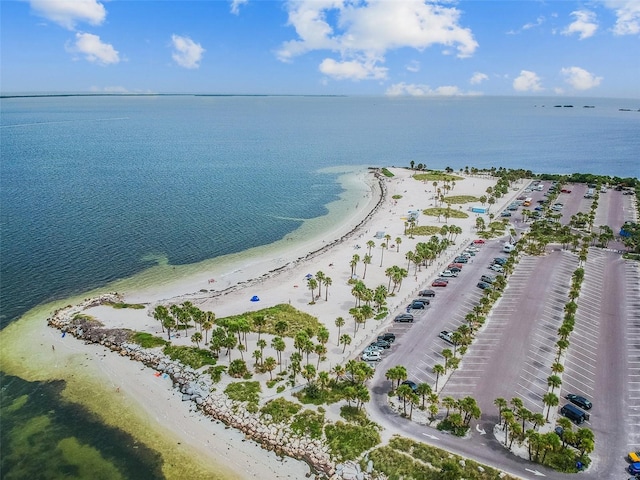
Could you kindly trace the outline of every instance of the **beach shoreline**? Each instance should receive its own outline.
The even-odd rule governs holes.
[[[224,266],[209,278],[202,272],[159,285],[129,291],[117,289],[126,303],[145,303],[145,310],[118,310],[105,306],[93,306],[85,311],[110,328],[127,328],[162,335],[160,326],[151,314],[154,305],[191,302],[203,310],[213,311],[218,318],[287,303],[318,318],[332,332],[322,369],[328,369],[355,356],[364,342],[389,325],[390,317],[380,322],[371,321],[346,349],[335,342],[335,318],[341,315],[348,319],[347,311],[353,300],[347,281],[351,277],[349,262],[354,254],[365,256],[367,240],[376,239],[375,262],[366,273],[366,283],[386,284],[385,268],[389,265],[406,263],[405,255],[419,239],[410,240],[403,236],[404,218],[408,210],[428,208],[432,199],[428,184],[415,181],[409,169],[393,169],[395,178],[381,177],[369,183],[370,193],[364,205],[357,204],[352,215],[344,215],[344,221],[299,242],[289,241],[293,247],[285,251],[274,249],[275,257],[236,256],[237,263],[222,262]],[[30,341],[41,345],[35,362],[27,368],[29,378],[64,378],[65,371],[53,367],[64,356],[67,367],[84,371],[86,377],[73,387],[81,391],[80,383],[90,381],[97,389],[100,384],[117,405],[135,405],[136,416],[144,419],[149,430],[160,430],[169,443],[179,442],[185,448],[180,452],[188,457],[190,452],[211,469],[231,465],[228,478],[264,478],[264,471],[273,472],[272,478],[300,478],[310,471],[306,464],[287,458],[283,460],[252,442],[245,441],[244,436],[189,409],[171,384],[153,375],[153,370],[147,367],[136,369],[130,360],[112,353],[101,355],[104,347],[85,344],[68,336],[62,337],[41,319],[30,328]],[[399,309],[416,290],[425,286],[443,264],[439,263],[408,277],[401,294],[388,300],[390,314]],[[305,274],[313,275],[322,270],[333,277],[333,286],[315,302],[310,302],[310,294],[305,283]],[[33,354],[21,336],[25,331],[18,321],[0,334],[15,343],[13,352],[2,356],[16,359]],[[495,182],[494,178],[466,178],[465,192],[480,195]],[[451,256],[473,237],[474,216],[463,220],[464,230],[456,245],[450,247],[445,256]],[[394,246],[382,247],[377,232],[386,232]],[[501,205],[519,194],[516,190],[500,200]],[[15,363],[9,368],[18,374],[26,367]],[[175,344],[190,345],[189,338],[174,339]],[[433,218],[421,218],[429,224],[441,224]],[[275,398],[274,392],[266,392],[265,398]],[[69,395],[75,400],[85,402],[81,396]],[[261,299],[256,302],[249,301],[254,294]],[[38,363],[48,364],[46,368],[39,368]],[[330,407],[328,416],[337,414]],[[264,374],[254,376],[259,380],[264,379]],[[102,408],[95,403],[91,409]],[[159,447],[165,455],[166,446]]]

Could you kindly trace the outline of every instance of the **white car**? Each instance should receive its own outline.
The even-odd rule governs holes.
[[[363,353],[361,359],[364,361],[379,361],[381,360],[381,356],[380,352],[372,352],[366,353],[367,352]]]
[[[458,275],[458,273],[450,271],[451,270],[445,270],[439,274],[441,278],[442,277],[457,277]]]
[[[371,346],[367,346],[364,350],[363,353],[367,354],[369,353],[378,352],[382,353],[384,350],[384,348],[382,347],[370,345]]]
[[[504,272],[504,268],[501,266],[497,264],[494,264],[489,267],[489,268],[494,271],[499,273],[503,273]]]

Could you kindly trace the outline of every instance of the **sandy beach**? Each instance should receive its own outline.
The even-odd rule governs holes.
[[[357,356],[366,343],[389,327],[393,318],[419,289],[425,288],[449,260],[475,238],[475,213],[464,219],[449,219],[448,223],[462,227],[462,232],[441,261],[414,274],[413,266],[396,296],[388,298],[389,317],[381,321],[369,320],[345,350],[337,342],[336,318],[342,316],[346,321],[343,332],[353,334],[354,324],[348,310],[355,305],[348,281],[351,276],[350,263],[355,253],[362,259],[368,252],[367,242],[374,241],[371,265],[357,264],[356,274],[370,288],[389,283],[385,270],[394,265],[407,268],[406,254],[427,237],[410,238],[404,234],[407,212],[434,207],[434,187],[432,183],[416,181],[408,169],[390,168],[395,177],[382,179],[385,191],[383,195],[372,171],[363,172],[352,180],[359,183],[360,195],[344,213],[342,222],[314,227],[319,233],[299,241],[299,231],[273,245],[210,263],[210,268],[172,281],[133,290],[118,290],[125,302],[146,304],[145,310],[117,309],[106,306],[91,307],[85,311],[109,328],[127,328],[165,336],[151,314],[155,306],[190,301],[204,311],[213,311],[218,318],[287,303],[318,318],[331,332],[326,359],[320,363],[320,370],[327,370]],[[11,325],[0,334],[4,345],[10,345],[1,356],[7,371],[31,380],[63,378],[69,382],[66,392],[68,399],[85,403],[109,424],[123,428],[162,453],[165,461],[164,472],[168,478],[303,478],[310,471],[307,465],[289,458],[282,459],[245,439],[244,435],[207,418],[182,398],[169,379],[154,375],[153,370],[114,353],[101,346],[82,342],[46,326],[46,318],[51,312],[45,308]],[[485,195],[486,189],[495,185],[495,178],[464,176],[447,195]],[[321,272],[333,280],[327,293],[324,287],[314,304],[304,276]],[[495,213],[518,196],[529,182],[522,181],[490,208]],[[419,215],[418,225],[444,225],[446,220]],[[249,334],[248,352],[256,350],[257,334]],[[190,339],[184,336],[172,339],[174,344],[191,345]],[[264,389],[263,401],[276,397],[276,392]],[[379,232],[390,237],[388,248],[383,248]],[[337,407],[327,409],[327,417],[336,416]],[[255,380],[268,380],[268,374],[254,375]],[[265,356],[273,355],[272,348],[266,347]],[[86,395],[88,387],[100,394]],[[291,391],[285,390],[281,395],[289,398]],[[468,211],[470,203],[462,206],[462,211]],[[287,347],[292,347],[293,339],[287,339]],[[260,301],[250,301],[256,295]],[[227,364],[222,356],[219,363]]]

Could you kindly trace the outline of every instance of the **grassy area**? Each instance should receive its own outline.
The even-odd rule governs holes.
[[[413,175],[413,178],[419,181],[459,181],[464,179],[458,176],[436,171],[430,171],[425,173],[418,173]]]
[[[480,201],[479,197],[468,195],[459,195],[457,196],[448,196],[443,199],[445,203],[455,204],[476,203]]]
[[[134,332],[130,340],[137,344],[138,344],[144,348],[151,348],[168,345],[167,341],[161,338],[145,332]]]
[[[195,369],[198,369],[206,365],[215,365],[216,361],[212,351],[189,346],[180,346],[166,345],[163,350],[164,353],[174,360],[178,360],[183,364],[191,367]]]
[[[94,327],[102,327],[105,325],[104,324],[91,315],[81,313],[77,313],[73,316],[73,320],[79,322],[84,322]]]
[[[325,433],[331,454],[340,461],[354,460],[361,456],[365,451],[369,450],[379,444],[381,440],[378,426],[374,424],[363,426],[339,421],[335,424],[330,424],[325,427]]]
[[[392,196],[392,199],[397,200],[401,199],[403,196],[400,194],[396,194]]]
[[[329,383],[326,388],[320,388],[317,384],[313,384],[295,393],[294,395],[301,403],[318,405],[335,403],[345,398],[345,389],[352,385],[348,382],[332,379]]]
[[[399,436],[394,436],[387,446],[379,447],[369,452],[368,459],[373,461],[375,471],[383,473],[390,479],[398,480],[402,478],[409,478],[425,480],[457,479],[476,480],[496,480],[500,479],[515,480],[514,477],[504,474],[494,468],[483,465],[471,460],[457,456],[443,450]]]
[[[234,321],[243,318],[247,319],[253,331],[253,318],[261,316],[265,318],[265,325],[261,332],[275,335],[277,334],[275,326],[279,321],[285,321],[288,327],[286,332],[282,336],[293,337],[300,331],[310,329],[314,332],[317,332],[321,324],[316,317],[296,309],[290,305],[286,304],[279,304],[274,306],[249,313],[240,315],[221,318],[216,320],[216,324],[223,325],[227,322]],[[305,283],[301,281],[300,288],[306,288]]]
[[[381,170],[382,174],[387,177],[394,177],[395,175],[385,167],[384,166]]]
[[[113,307],[111,308],[120,309],[144,309],[146,305],[142,304],[132,304],[121,302],[107,302],[104,304]]]
[[[324,418],[324,414],[307,409],[295,415],[291,427],[292,431],[299,435],[306,435],[312,438],[317,439],[321,438],[325,421]]]
[[[259,397],[261,390],[260,383],[256,381],[245,381],[243,382],[235,382],[228,385],[225,390],[225,394],[232,400],[240,402],[247,402],[251,404],[257,404],[259,401]]]
[[[418,226],[407,229],[407,235],[427,236],[438,235],[441,229],[440,227],[434,226]]]
[[[459,210],[456,210],[452,208],[450,209],[439,207],[431,208],[423,210],[423,215],[434,216],[439,216],[444,217],[445,213],[447,210],[450,218],[468,218],[469,216],[468,214]]]
[[[281,397],[270,401],[261,408],[260,412],[264,415],[270,415],[273,422],[278,423],[289,423],[293,416],[301,410],[302,406],[296,403],[287,400]]]

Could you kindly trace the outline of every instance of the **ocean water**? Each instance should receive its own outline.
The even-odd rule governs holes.
[[[37,305],[78,294],[136,274],[163,260],[172,265],[187,265],[277,241],[309,220],[327,213],[327,205],[343,194],[335,167],[408,166],[412,160],[431,168],[498,167],[530,169],[535,172],[562,173],[582,172],[625,177],[639,177],[640,101],[619,99],[469,98],[300,97],[152,96],[91,96],[75,97],[3,98],[0,110],[0,326],[6,326]],[[41,416],[31,397],[43,387],[3,376],[2,383],[12,404],[23,390],[29,401],[19,409],[25,418]],[[75,429],[97,428],[92,420],[81,416]],[[52,386],[47,396],[49,404],[63,406]],[[6,450],[12,439],[3,439],[3,458],[14,458]],[[558,104],[573,104],[574,108],[554,108]],[[64,467],[51,463],[54,472]]]

